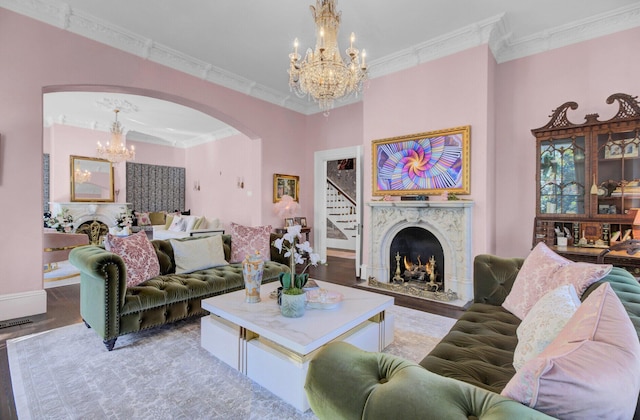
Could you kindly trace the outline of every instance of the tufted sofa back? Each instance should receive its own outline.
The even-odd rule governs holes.
[[[151,241],[155,249],[160,265],[160,274],[163,275],[175,273],[175,258],[170,239],[165,240],[155,240]],[[230,261],[231,255],[232,237],[223,233],[222,237],[225,256],[226,261]],[[287,259],[283,257],[273,245],[271,245],[271,253],[270,260],[286,264],[288,264]],[[202,236],[195,236],[193,237],[180,238],[172,239],[179,241],[186,241],[202,239]],[[283,236],[275,233],[271,233],[270,238],[270,245],[278,238]]]
[[[474,303],[481,303],[500,306],[510,292],[519,271],[525,259],[519,258],[505,258],[487,254],[477,255],[474,261]]]

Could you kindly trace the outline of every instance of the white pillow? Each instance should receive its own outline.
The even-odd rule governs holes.
[[[566,284],[547,293],[533,306],[517,329],[518,342],[514,354],[513,365],[517,372],[529,360],[539,355],[557,336],[581,304],[573,284]]]
[[[203,223],[207,229],[216,229],[220,228],[220,222],[218,218],[206,218],[206,222],[205,220]]]
[[[198,216],[188,215],[189,216],[185,216],[181,217],[185,220],[185,227],[184,231],[191,231],[198,220],[199,218]]]
[[[185,231],[186,223],[185,225],[185,220],[180,216],[174,216],[170,226],[168,230],[171,231],[178,232]]]
[[[176,274],[187,273],[218,266],[229,265],[225,259],[222,238],[221,234],[213,236],[207,237],[200,239],[182,241],[173,239],[169,239],[173,249],[176,266]]]

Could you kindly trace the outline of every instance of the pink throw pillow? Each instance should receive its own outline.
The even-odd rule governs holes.
[[[579,297],[588,287],[608,274],[612,270],[612,265],[602,265],[586,263],[575,263],[555,253],[544,243],[540,241],[525,260],[518,274],[511,290],[502,305],[506,309],[522,320],[523,320],[538,300],[548,292],[566,284],[573,284]]]
[[[247,255],[253,255],[257,249],[265,261],[270,261],[270,236],[272,228],[270,225],[265,226],[251,227],[240,225],[232,222],[230,231],[232,243],[232,251],[230,263],[242,262]]]
[[[141,283],[160,274],[160,267],[156,252],[153,246],[147,237],[146,232],[142,231],[127,237],[120,237],[108,234],[105,243],[105,248],[110,251],[120,256],[124,261],[127,272],[127,287],[131,287]]]
[[[150,226],[151,224],[150,216],[148,212],[135,212],[135,214],[137,221],[138,226]]]
[[[588,418],[627,419],[633,417],[640,389],[640,341],[627,312],[608,282],[603,283],[585,300],[552,343],[537,357],[527,362],[509,382],[501,394],[554,417],[565,419],[584,419]]]

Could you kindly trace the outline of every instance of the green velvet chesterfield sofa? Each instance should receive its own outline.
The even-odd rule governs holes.
[[[241,262],[202,270],[186,274],[176,274],[176,262],[170,240],[151,240],[160,264],[160,275],[145,281],[133,287],[127,287],[127,279],[125,263],[121,257],[105,250],[102,246],[87,246],[71,250],[69,261],[80,270],[80,311],[85,324],[101,336],[107,349],[112,350],[118,337],[127,334],[159,326],[189,317],[206,315],[209,313],[201,307],[201,300],[209,297],[243,289],[244,283]],[[264,263],[263,284],[278,280],[280,273],[289,272],[286,259],[283,258],[275,247],[271,246],[271,260]],[[232,239],[230,235],[222,235],[225,258],[228,262],[231,255]],[[200,237],[179,239],[179,241],[196,240]],[[271,243],[279,236],[271,234]]]
[[[310,363],[305,388],[312,410],[321,419],[546,419],[551,417],[499,394],[516,373],[512,364],[517,343],[516,330],[521,320],[501,307],[512,286],[524,259],[479,255],[474,259],[474,301],[448,333],[419,364],[389,354],[367,352],[345,343],[333,343],[323,348]],[[640,336],[640,286],[635,278],[621,268],[613,267],[612,271],[600,281],[590,286],[581,297],[582,301],[603,282],[608,282],[628,313],[636,332]],[[635,418],[639,418],[637,408]]]

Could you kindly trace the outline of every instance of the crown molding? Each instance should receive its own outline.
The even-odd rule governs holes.
[[[479,45],[488,44],[497,62],[501,63],[640,26],[640,4],[635,4],[519,39],[512,39],[507,16],[501,14],[370,62],[369,75],[373,79],[447,56]],[[285,108],[307,115],[321,112],[313,101],[280,92],[247,79],[136,34],[72,8],[60,0],[0,0],[1,7],[60,28],[182,72]],[[362,97],[357,97],[338,102],[336,106],[358,102]]]
[[[241,132],[231,126],[227,126],[206,134],[180,141],[165,138],[142,133],[134,129],[127,129],[125,126],[123,132],[127,139],[133,141],[158,145],[165,145],[177,148],[185,149],[214,141],[241,134]],[[61,115],[56,118],[48,118],[44,120],[43,126],[49,128],[55,124],[104,132],[106,135],[110,133],[111,125],[91,120],[85,120],[66,115]]]
[[[425,63],[474,47],[486,44],[492,39],[503,36],[500,32],[505,30],[504,13],[432,39],[370,62],[370,78],[376,78]]]
[[[589,18],[576,21],[540,33],[514,40],[506,38],[497,50],[492,49],[497,62],[502,63],[589,40],[640,26],[640,3],[620,8],[598,15]]]

